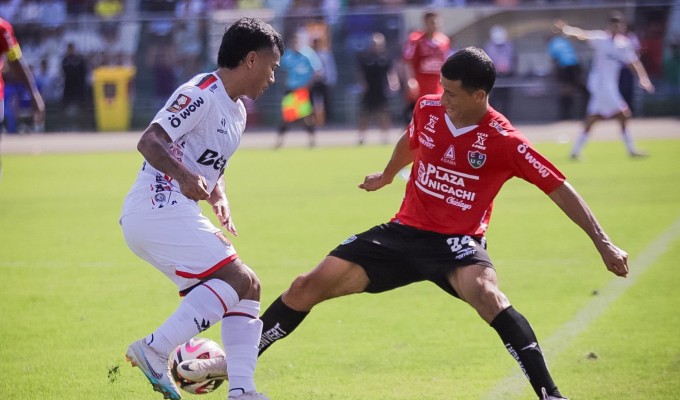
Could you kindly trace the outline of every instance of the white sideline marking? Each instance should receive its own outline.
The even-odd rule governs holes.
[[[673,242],[680,236],[680,217],[663,233],[649,244],[629,265],[630,271],[626,279],[614,278],[598,295],[570,320],[557,329],[555,334],[543,340],[539,339],[540,346],[545,350],[545,354],[552,358],[556,356],[567,348],[572,340],[588,328],[591,323],[599,318],[615,300],[621,296],[626,289],[634,285],[639,277],[665,253]],[[483,397],[487,400],[507,399],[521,394],[529,385],[527,379],[519,370],[504,378]]]

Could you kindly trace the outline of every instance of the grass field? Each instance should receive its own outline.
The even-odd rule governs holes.
[[[627,288],[605,269],[589,239],[537,189],[517,179],[508,183],[498,198],[488,234],[489,251],[499,273],[501,286],[515,306],[530,320],[544,346],[556,383],[573,400],[676,400],[680,391],[680,268],[676,268],[680,253],[680,141],[658,140],[639,143],[654,156],[643,160],[629,160],[619,142],[589,142],[584,163],[568,163],[566,146],[544,143],[537,147],[554,161],[588,202],[614,241],[630,253],[631,268],[641,273],[632,275]],[[140,373],[123,361],[126,345],[156,328],[179,303],[172,284],[126,249],[117,221],[121,203],[142,160],[136,153],[4,156],[0,195],[0,393],[1,399],[160,399]],[[256,378],[260,389],[275,399],[411,400],[432,399],[534,399],[526,381],[504,381],[519,370],[494,332],[466,304],[448,297],[433,285],[423,283],[385,294],[351,296],[319,305],[295,334],[274,346],[261,358]],[[348,236],[387,220],[396,212],[402,196],[403,180],[370,195],[355,188],[365,174],[382,168],[392,148],[372,146],[361,148],[286,149],[282,151],[242,149],[227,168],[227,189],[240,237],[233,239],[241,257],[257,271],[263,283],[263,307],[269,304],[298,274],[313,267],[329,250]],[[225,399],[227,390],[222,388],[203,399]],[[577,318],[584,311],[601,311],[590,318]],[[218,340],[219,329],[211,329],[204,335]]]

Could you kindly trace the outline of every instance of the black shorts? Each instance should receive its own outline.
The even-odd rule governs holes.
[[[358,264],[365,270],[370,281],[364,292],[378,293],[387,291],[413,283],[427,280],[434,283],[451,295],[459,297],[447,278],[450,272],[457,268],[476,264],[494,268],[488,255],[484,238],[461,235],[447,235],[418,229],[393,222],[374,227],[365,232],[350,237],[328,254]]]

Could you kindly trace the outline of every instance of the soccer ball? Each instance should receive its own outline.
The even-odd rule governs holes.
[[[172,375],[180,389],[192,394],[206,394],[211,392],[218,388],[224,381],[223,379],[208,380],[203,382],[196,382],[185,379],[178,374],[177,368],[180,363],[187,360],[196,359],[225,358],[226,356],[223,350],[218,343],[206,338],[192,338],[190,341],[177,346],[169,356],[169,362]]]

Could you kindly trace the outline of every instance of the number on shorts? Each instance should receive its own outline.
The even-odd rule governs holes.
[[[474,240],[469,236],[466,235],[462,237],[452,237],[447,239],[447,243],[450,245],[451,251],[455,253],[459,251],[471,241]]]

